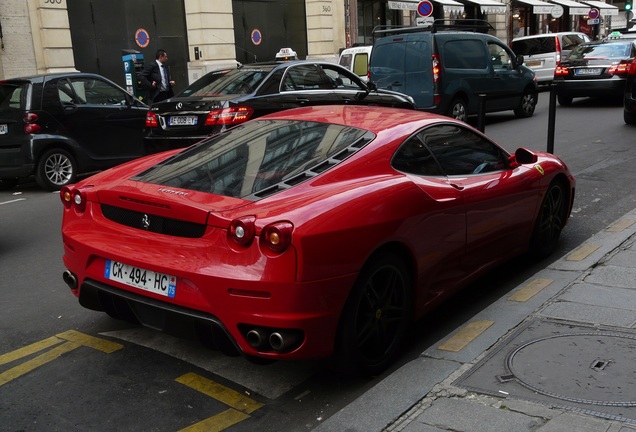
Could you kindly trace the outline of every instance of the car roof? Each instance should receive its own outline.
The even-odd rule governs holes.
[[[5,82],[41,82],[52,79],[68,77],[70,76],[77,77],[89,77],[94,78],[109,79],[101,75],[91,73],[73,72],[58,72],[60,73],[55,73],[39,74],[20,77],[11,78],[0,80],[0,83]]]
[[[567,31],[563,32],[559,32],[539,34],[523,36],[515,38],[511,41],[516,41],[523,40],[539,38],[554,37],[566,35],[585,35],[585,33],[572,31]]]

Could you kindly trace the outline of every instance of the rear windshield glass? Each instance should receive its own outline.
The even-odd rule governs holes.
[[[4,112],[12,110],[20,110],[24,109],[24,99],[22,95],[26,93],[26,88],[27,84],[20,84],[0,82],[0,112]]]
[[[235,69],[211,72],[202,77],[184,90],[179,96],[197,96],[201,97],[208,96],[233,95],[252,94],[273,69],[272,68],[247,68]]]
[[[240,198],[245,198],[275,184],[286,180],[324,161],[363,138],[369,141],[374,135],[363,129],[325,123],[296,121],[257,120],[231,129],[189,149],[137,176],[135,180],[167,186],[193,190]]]
[[[518,55],[523,55],[525,56],[552,53],[556,52],[556,36],[545,36],[547,37],[542,37],[513,41],[511,47],[514,53]]]
[[[631,56],[631,52],[632,42],[615,42],[613,43],[609,43],[590,45],[581,45],[575,48],[570,54],[568,58],[570,60],[575,60],[584,59],[588,60],[599,59],[623,59]]]

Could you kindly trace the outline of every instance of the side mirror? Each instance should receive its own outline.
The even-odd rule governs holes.
[[[377,91],[377,86],[374,82],[370,81],[368,81],[367,84],[367,88],[371,91]]]
[[[524,63],[524,59],[523,55],[520,54],[516,56],[516,62],[515,67],[517,67],[523,64]]]
[[[524,148],[520,148],[515,151],[515,161],[519,164],[530,164],[537,163],[538,159],[537,155],[530,151]]]

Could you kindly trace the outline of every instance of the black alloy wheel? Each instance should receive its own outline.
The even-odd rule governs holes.
[[[543,258],[549,256],[556,248],[560,235],[566,221],[567,195],[563,183],[556,181],[551,184],[545,196],[539,211],[531,239],[530,251],[536,258]]]
[[[520,118],[524,118],[531,117],[534,113],[538,98],[536,92],[533,90],[526,90],[521,98],[520,102],[518,107],[514,109],[515,115]]]
[[[411,318],[412,292],[410,279],[406,266],[401,258],[392,254],[381,254],[370,260],[360,274],[345,306],[339,329],[336,347],[336,366],[340,371],[357,375],[376,375],[388,367],[398,353],[404,339]]]
[[[467,122],[468,118],[468,112],[466,103],[462,98],[457,98],[452,101],[449,109],[448,116],[455,119],[460,121]]]

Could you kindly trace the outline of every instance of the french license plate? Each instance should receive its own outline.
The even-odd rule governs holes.
[[[196,125],[197,123],[197,117],[195,116],[171,116],[169,119],[169,126],[185,126]]]
[[[599,75],[603,72],[601,68],[589,68],[587,69],[575,69],[574,74],[577,76],[585,75],[586,76],[590,76]]]
[[[8,125],[4,124],[0,124],[0,134],[8,134]]]
[[[104,274],[105,278],[111,280],[119,282],[129,286],[141,289],[161,295],[174,298],[176,294],[177,277],[139,268],[112,260],[106,260]]]

